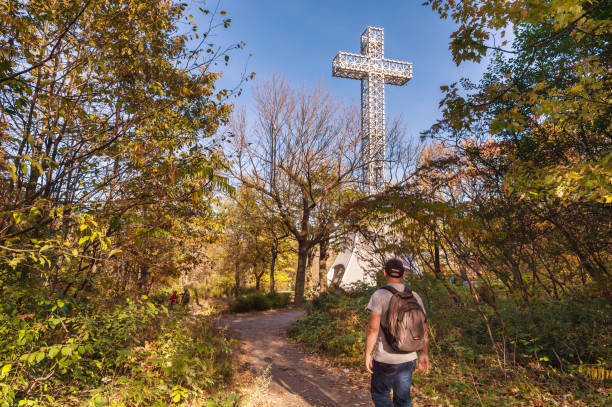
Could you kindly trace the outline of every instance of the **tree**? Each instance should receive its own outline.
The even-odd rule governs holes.
[[[273,78],[256,91],[256,123],[253,129],[247,128],[244,115],[236,114],[232,124],[232,130],[237,139],[236,164],[232,171],[242,184],[265,196],[261,201],[269,212],[279,217],[286,232],[291,234],[297,242],[298,260],[295,289],[296,303],[302,303],[306,278],[306,265],[309,252],[318,244],[328,239],[340,230],[341,221],[339,208],[355,194],[359,171],[363,165],[360,159],[358,122],[355,110],[343,108],[321,89],[294,89],[285,81]]]
[[[275,215],[268,213],[266,207],[261,203],[262,195],[256,191],[245,186],[241,186],[231,198],[227,200],[225,209],[227,222],[224,233],[224,260],[225,268],[233,269],[236,274],[242,276],[248,272],[255,279],[255,288],[259,291],[262,278],[267,274],[270,281],[270,291],[275,292],[275,272],[279,258],[290,252],[289,237]],[[239,282],[244,279],[237,278],[237,290],[239,290]]]
[[[225,13],[199,9],[202,17],[213,15],[209,31],[200,31],[187,11],[187,5],[171,0],[67,0],[39,1],[3,0],[0,4],[0,264],[0,316],[3,331],[21,334],[2,335],[0,398],[4,404],[67,405],[95,403],[99,396],[129,404],[134,396],[146,404],[177,399],[175,389],[180,387],[179,399],[207,404],[199,383],[220,381],[227,374],[194,376],[186,371],[210,371],[195,357],[192,369],[170,372],[153,384],[143,368],[157,350],[172,342],[170,354],[190,352],[190,343],[219,348],[219,338],[210,336],[204,319],[191,329],[157,303],[166,303],[165,290],[156,290],[151,297],[144,296],[153,286],[174,284],[202,259],[199,252],[204,244],[217,239],[220,220],[216,210],[218,193],[231,190],[219,173],[226,165],[215,130],[227,120],[231,107],[225,101],[230,92],[215,88],[217,77],[215,64],[226,62],[225,50],[202,40],[230,22]],[[136,385],[134,394],[123,395],[106,387],[107,379],[119,374]],[[140,354],[140,360],[120,358],[119,354]],[[155,345],[141,352],[134,347],[145,342]]]
[[[171,253],[180,245],[181,236],[198,234],[204,238],[214,230],[212,211],[214,189],[228,189],[223,178],[217,175],[224,161],[213,135],[231,110],[223,101],[229,92],[213,87],[218,75],[212,71],[215,63],[223,61],[225,50],[201,43],[193,48],[189,43],[209,34],[220,25],[229,25],[228,18],[212,25],[208,32],[200,32],[185,13],[186,6],[169,1],[149,3],[137,0],[37,2],[11,0],[2,6],[0,30],[0,133],[0,184],[4,192],[0,204],[0,264],[5,271],[1,277],[24,282],[29,278],[48,280],[53,289],[72,294],[91,285],[92,279],[103,273],[118,273],[117,281],[127,281],[122,274],[128,273],[145,290],[153,270],[140,261],[144,255],[160,258],[158,272],[177,273]],[[178,33],[177,28],[182,19],[192,27],[187,33]],[[105,262],[110,257],[116,257],[116,262]]]
[[[527,296],[536,295],[535,286],[545,287],[550,296],[558,296],[566,285],[594,283],[605,297],[612,296],[608,231],[610,219],[608,205],[611,200],[610,166],[611,80],[609,1],[581,1],[569,0],[557,2],[542,1],[488,2],[476,4],[441,1],[427,2],[445,18],[451,17],[461,25],[450,42],[456,64],[466,60],[478,61],[490,51],[494,51],[488,72],[478,85],[464,81],[466,93],[457,84],[443,87],[443,116],[425,135],[452,142],[457,148],[452,161],[471,171],[472,191],[478,193],[472,213],[495,237],[477,249],[478,255],[490,267],[499,268],[499,259],[503,259],[502,281],[510,282]],[[506,41],[490,43],[498,34],[503,37],[507,29],[513,29],[514,39],[510,47]],[[516,247],[530,248],[516,253]]]

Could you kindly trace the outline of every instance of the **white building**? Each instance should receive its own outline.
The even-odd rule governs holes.
[[[411,272],[422,276],[422,271],[412,257],[408,255],[398,255],[391,253],[383,254],[377,253],[372,244],[368,244],[363,238],[358,235],[351,239],[351,244],[344,250],[338,254],[327,274],[328,285],[335,285],[344,288],[348,288],[352,283],[361,282],[370,285],[376,284],[375,273],[384,267],[384,262],[390,258],[397,257],[402,260],[407,273]]]

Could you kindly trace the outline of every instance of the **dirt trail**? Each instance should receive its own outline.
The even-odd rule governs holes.
[[[368,388],[357,380],[349,377],[350,373],[340,375],[323,366],[319,363],[314,363],[313,358],[287,340],[285,334],[285,329],[303,315],[301,310],[276,310],[221,317],[218,322],[219,326],[227,329],[244,343],[240,350],[239,363],[241,363],[239,370],[248,370],[258,375],[270,364],[271,382],[266,394],[263,406],[303,407],[312,406],[322,407],[339,406],[372,406]]]

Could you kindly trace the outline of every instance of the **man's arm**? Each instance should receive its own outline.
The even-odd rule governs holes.
[[[428,355],[429,341],[429,337],[427,337],[427,341],[425,347],[418,353],[417,367],[416,371],[419,372],[427,373],[429,369],[429,360]]]
[[[373,373],[372,370],[372,355],[377,339],[380,327],[381,315],[374,311],[370,311],[370,318],[366,333],[365,360],[366,369],[369,373]]]

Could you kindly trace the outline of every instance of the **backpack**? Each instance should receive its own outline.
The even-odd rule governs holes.
[[[411,288],[405,287],[404,291],[400,291],[388,285],[381,288],[392,293],[387,312],[381,322],[381,327],[387,342],[396,353],[408,353],[419,351],[425,347],[427,343],[428,334],[427,325],[427,318],[423,309],[413,294]]]

